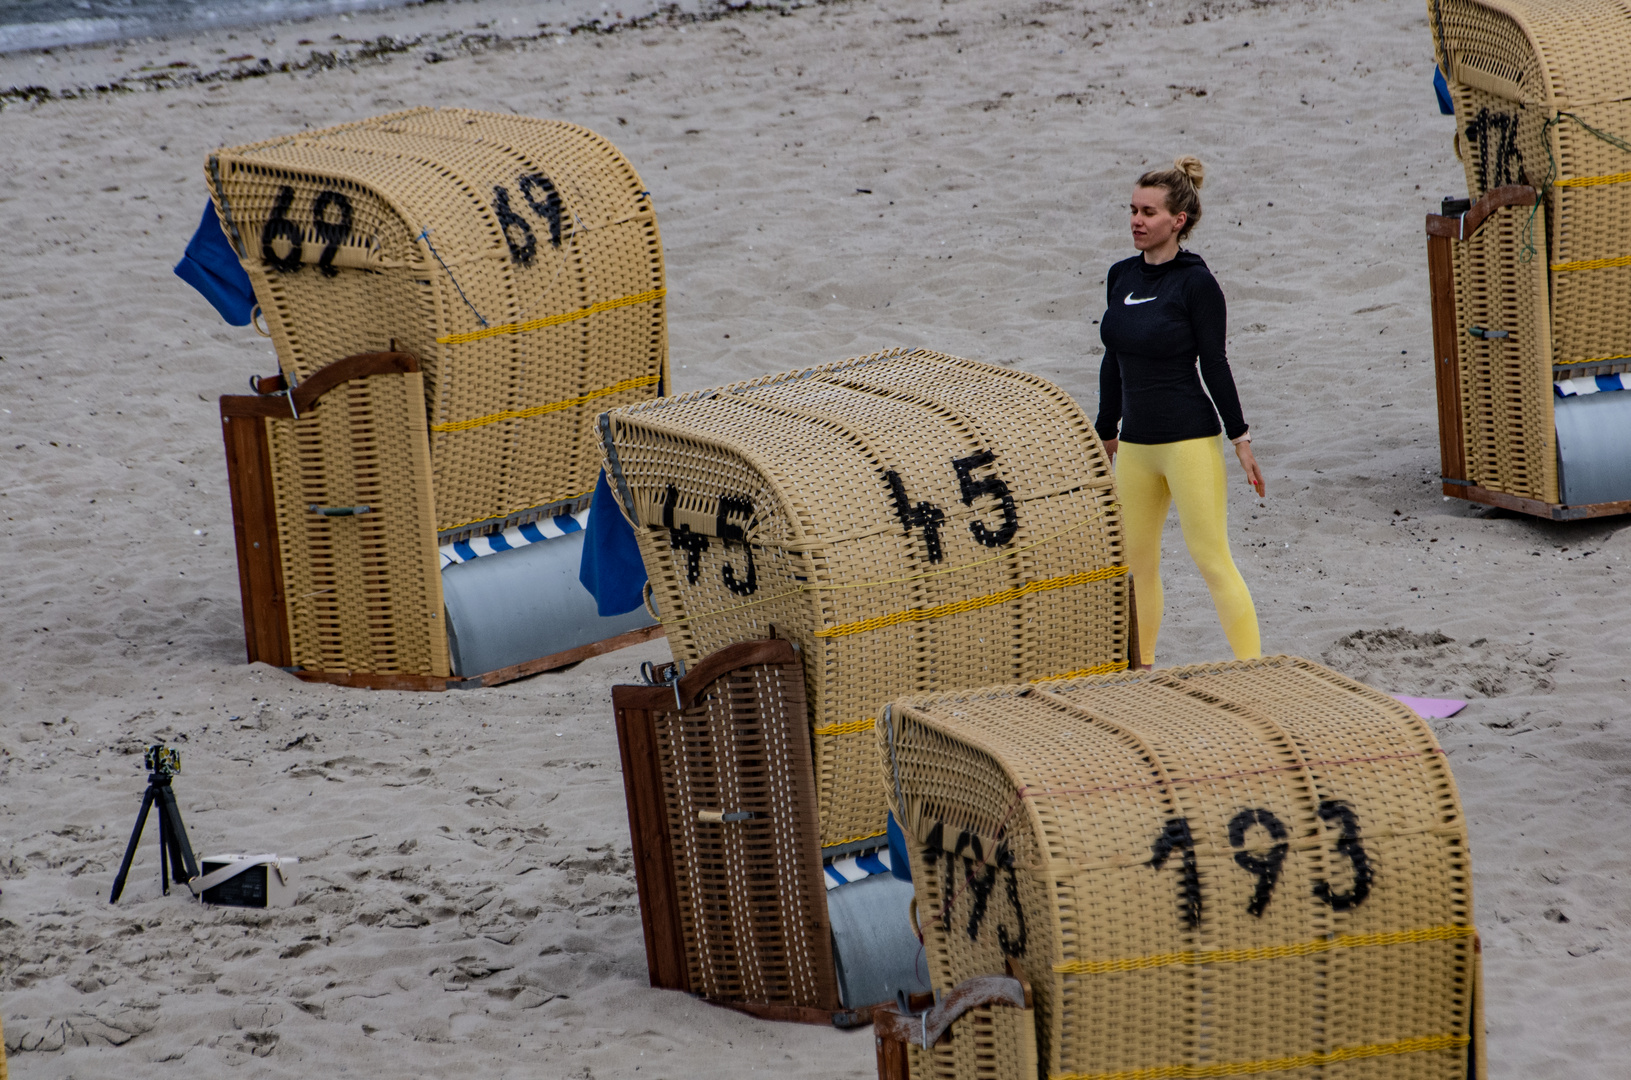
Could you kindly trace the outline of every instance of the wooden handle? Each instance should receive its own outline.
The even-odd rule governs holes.
[[[758,665],[784,665],[798,662],[798,654],[792,642],[781,639],[758,639],[733,644],[717,651],[702,660],[675,684],[658,686],[620,685],[613,687],[614,707],[670,711],[689,708],[708,687],[723,675],[739,668]]]
[[[727,812],[704,810],[698,810],[697,815],[698,822],[711,823],[734,823],[753,819],[756,815],[752,812],[746,811]]]
[[[971,1009],[988,1004],[1002,1004],[1025,1008],[1025,992],[1021,980],[1008,976],[980,976],[964,981],[945,994],[938,1005],[916,1015],[902,1015],[895,1004],[880,1005],[874,1009],[873,1020],[876,1032],[881,1039],[913,1043],[924,1048],[932,1047],[956,1019]]]
[[[1536,204],[1538,196],[1535,188],[1524,185],[1509,185],[1489,190],[1465,214],[1448,216],[1439,214],[1426,215],[1426,231],[1428,235],[1464,240],[1474,235],[1488,217],[1497,210],[1509,206],[1528,206]]]
[[[329,391],[352,380],[380,374],[406,373],[420,370],[419,361],[410,353],[386,352],[354,355],[329,364],[289,391],[262,391],[262,385],[271,388],[281,383],[281,376],[255,380],[258,396],[223,396],[220,400],[222,417],[258,417],[285,419],[303,416]]]
[[[400,352],[384,352],[354,355],[327,365],[293,388],[290,395],[297,411],[303,415],[326,393],[348,381],[377,374],[414,372],[419,370],[419,361],[412,354]]]

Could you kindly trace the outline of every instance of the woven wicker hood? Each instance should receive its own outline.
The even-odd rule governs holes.
[[[438,529],[447,532],[554,504],[575,503],[592,493],[599,461],[591,426],[600,409],[659,395],[668,375],[663,264],[654,211],[639,175],[611,143],[579,125],[455,109],[424,108],[218,151],[208,161],[208,178],[221,220],[250,277],[286,377],[297,381],[346,356],[395,348],[415,354],[423,367]]]

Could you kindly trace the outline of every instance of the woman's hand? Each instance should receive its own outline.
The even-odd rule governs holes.
[[[1244,441],[1233,444],[1248,481],[1255,489],[1259,497],[1263,497],[1265,493],[1265,485],[1262,473],[1253,453],[1249,441]]]
[[[1113,463],[1119,444],[1119,439],[1110,439],[1108,440],[1103,440],[1102,444],[1111,462]]]

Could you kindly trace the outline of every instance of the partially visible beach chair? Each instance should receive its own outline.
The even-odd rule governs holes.
[[[1442,493],[1559,521],[1631,512],[1631,372],[1631,115],[1631,10],[1621,5],[1538,0],[1430,0],[1429,13],[1438,60],[1456,110],[1456,153],[1465,166],[1468,199],[1448,201],[1427,223],[1441,452]]]
[[[216,151],[206,168],[218,220],[249,276],[281,373],[252,383],[257,394],[222,398],[249,657],[294,670],[299,677],[361,686],[428,689],[498,682],[569,663],[662,632],[643,610],[603,617],[577,579],[584,521],[600,466],[593,421],[601,409],[662,394],[668,375],[662,251],[649,194],[628,161],[605,139],[577,125],[456,109],[426,108]]]
[[[1425,722],[1400,702],[1304,659],[1273,658],[909,697],[885,708],[874,735],[893,812],[906,835],[934,998],[877,1011],[880,1078],[955,1080],[1004,1077],[1208,1077],[1278,1073],[1482,1080],[1486,1071],[1482,975],[1466,824],[1447,759]]]

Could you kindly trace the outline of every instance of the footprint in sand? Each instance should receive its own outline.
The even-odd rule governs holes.
[[[1327,665],[1355,679],[1387,691],[1415,694],[1490,698],[1512,694],[1549,693],[1555,688],[1553,674],[1563,652],[1531,642],[1506,644],[1481,636],[1464,645],[1439,631],[1416,633],[1401,627],[1355,631],[1336,640],[1321,656]]]

